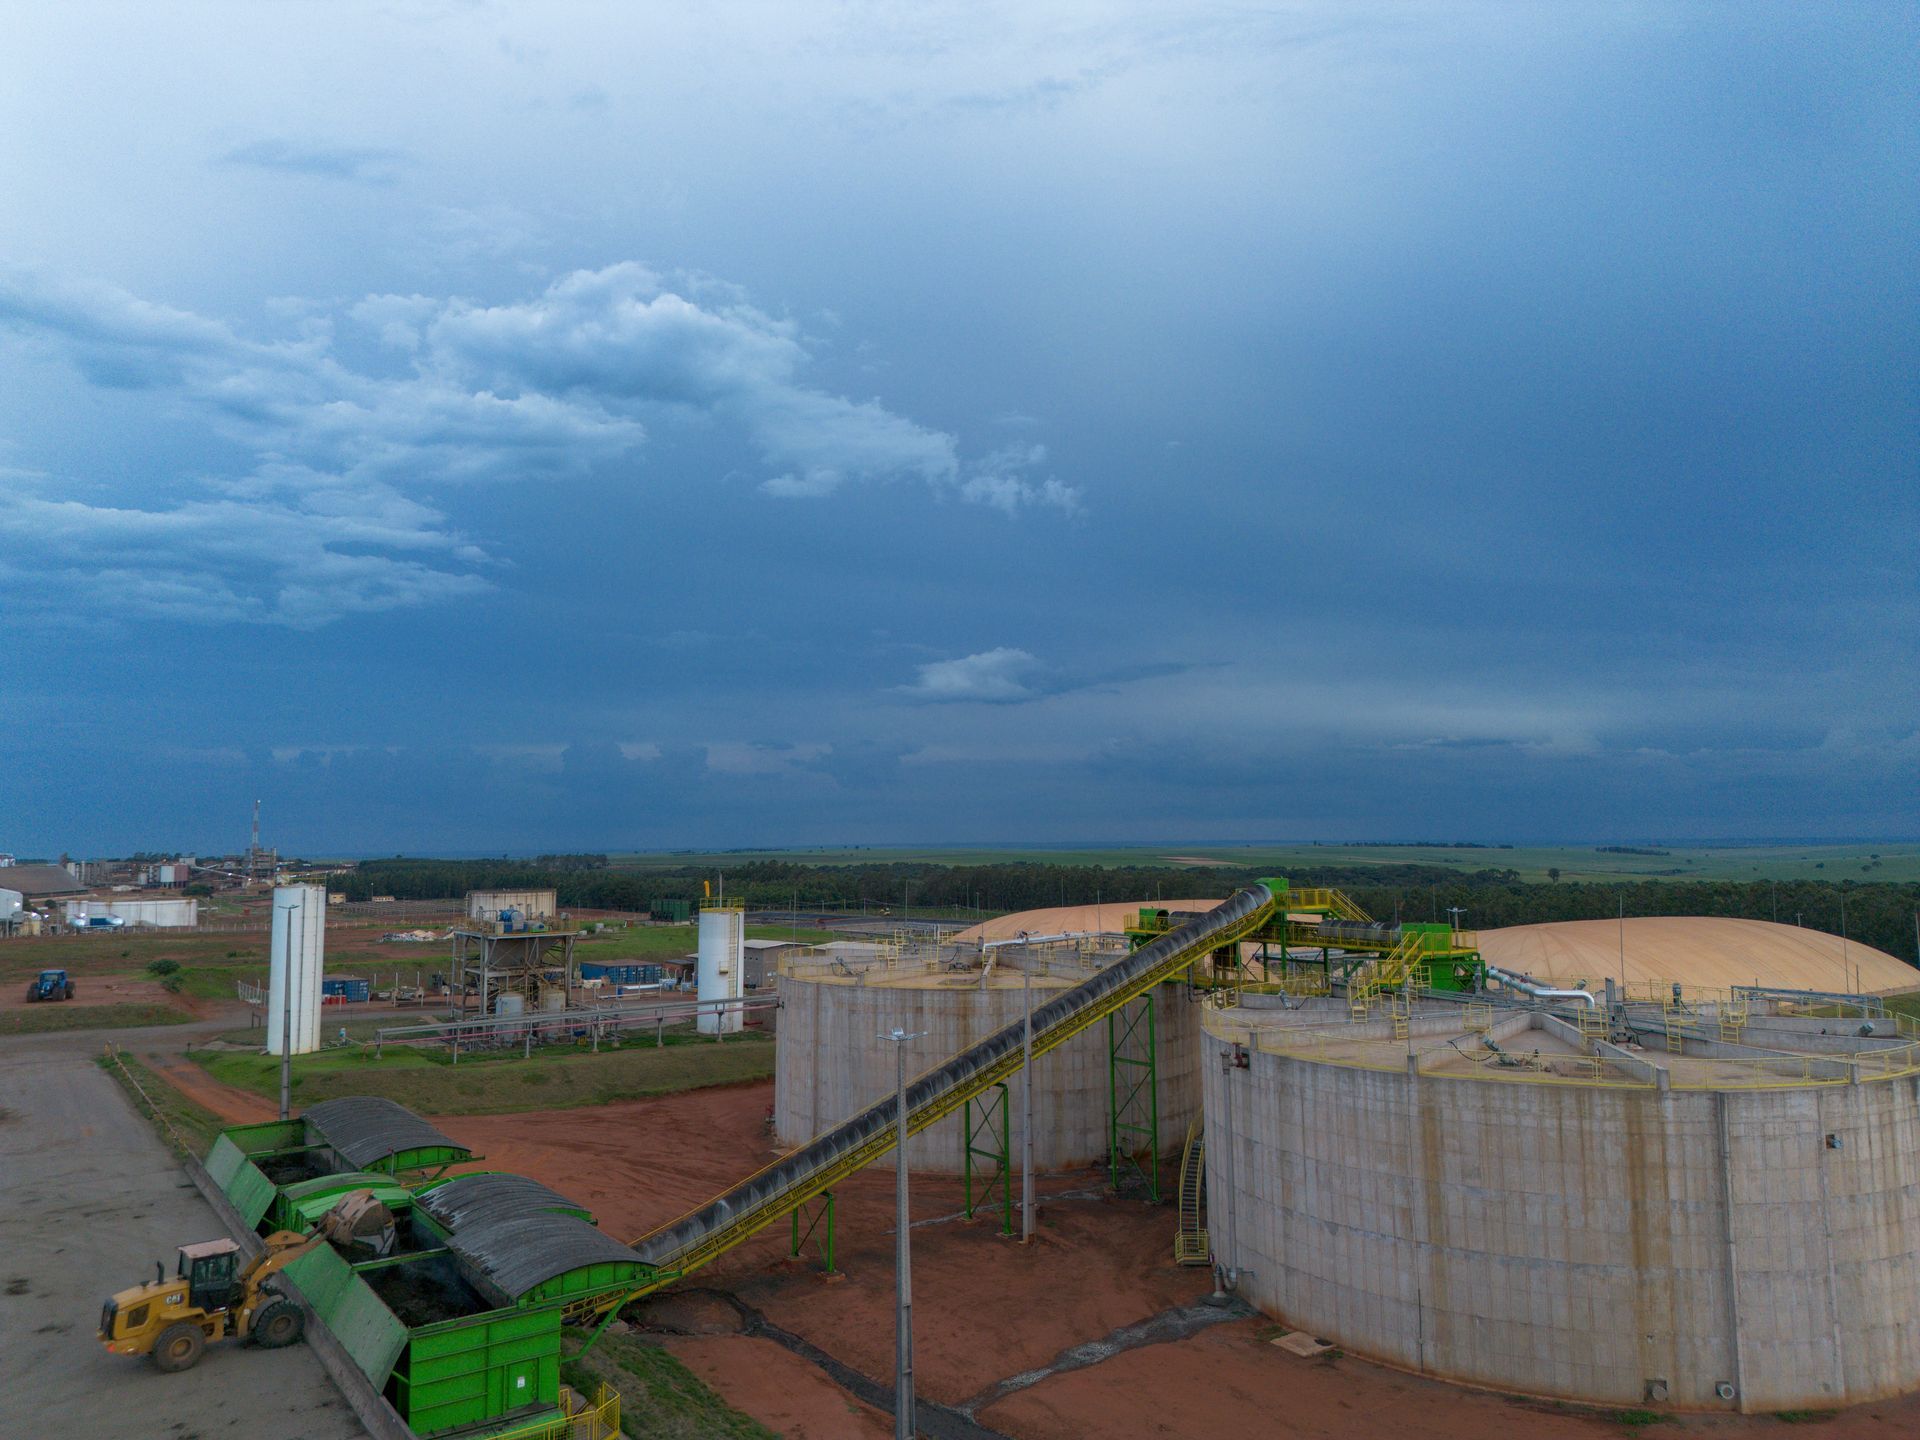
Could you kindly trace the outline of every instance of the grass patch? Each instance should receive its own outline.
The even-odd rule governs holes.
[[[1669,1418],[1662,1413],[1644,1409],[1624,1409],[1610,1412],[1607,1417],[1616,1423],[1629,1428],[1637,1428],[1665,1422]]]
[[[562,1377],[577,1389],[592,1395],[598,1381],[605,1380],[621,1392],[621,1433],[637,1440],[778,1440],[777,1434],[733,1408],[664,1348],[640,1342],[631,1336],[607,1333],[584,1358],[571,1358],[563,1363]],[[585,1335],[572,1331],[567,1338],[568,1355],[577,1356]]]
[[[1774,1419],[1785,1424],[1823,1424],[1838,1418],[1839,1412],[1835,1410],[1819,1410],[1792,1409],[1774,1412]]]
[[[569,1047],[551,1047],[523,1060],[517,1052],[464,1056],[456,1066],[443,1053],[391,1046],[379,1060],[356,1046],[295,1057],[292,1091],[298,1108],[350,1094],[387,1097],[425,1114],[489,1114],[582,1107],[767,1078],[773,1072],[774,1044],[764,1036],[740,1035],[720,1043],[673,1043],[662,1049],[645,1042],[592,1054]],[[261,1054],[232,1051],[195,1051],[189,1056],[215,1079],[273,1100],[278,1097],[279,1060]]]
[[[114,1029],[185,1023],[194,1017],[189,1014],[164,1005],[145,1003],[128,1003],[98,1006],[81,1006],[66,1002],[43,1002],[25,1009],[0,1013],[0,1036],[61,1032],[91,1029]]]
[[[118,1065],[110,1057],[102,1056],[96,1061],[120,1086],[137,1111],[147,1120],[161,1140],[172,1150],[184,1156],[190,1150],[194,1157],[204,1156],[211,1147],[214,1139],[228,1123],[186,1097],[132,1056],[121,1051]],[[138,1083],[139,1089],[127,1079],[129,1072]],[[167,1131],[169,1124],[180,1139]]]

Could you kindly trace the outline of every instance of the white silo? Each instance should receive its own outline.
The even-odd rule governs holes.
[[[703,907],[698,918],[697,999],[702,1002],[741,998],[744,992],[744,908],[722,902]],[[699,1033],[713,1035],[737,1033],[742,1027],[742,1012],[738,1007],[720,1011],[700,1013],[697,1023]]]
[[[326,890],[319,885],[294,885],[275,888],[271,916],[271,960],[267,1012],[267,1048],[269,1054],[281,1054],[283,1034],[287,1035],[292,1054],[308,1053],[320,1048]]]

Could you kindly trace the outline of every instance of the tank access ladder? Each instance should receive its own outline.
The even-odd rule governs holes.
[[[1209,1234],[1204,1224],[1205,1184],[1204,1117],[1196,1116],[1190,1125],[1181,1164],[1178,1198],[1178,1224],[1174,1245],[1174,1257],[1177,1264],[1184,1266],[1200,1266],[1208,1264],[1211,1258]]]
[[[655,1272],[626,1296],[637,1299],[704,1265],[894,1149],[897,1139],[896,1100],[891,1094],[742,1181],[698,1209],[634,1241],[632,1247]],[[1224,945],[1234,944],[1272,919],[1275,898],[1267,885],[1257,884],[1240,891],[1214,909],[1179,926],[1034,1009],[1032,1054],[1049,1053]],[[963,1107],[969,1099],[1017,1072],[1022,1064],[1022,1024],[1016,1021],[908,1083],[908,1135],[916,1134]]]

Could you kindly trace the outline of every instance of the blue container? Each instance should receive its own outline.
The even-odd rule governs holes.
[[[358,1003],[370,1000],[370,981],[363,979],[344,977],[322,980],[322,1001],[331,1000],[337,1002]]]
[[[583,962],[579,968],[582,979],[601,979],[610,984],[625,985],[654,983],[661,979],[661,967],[656,964],[632,963],[601,963]]]

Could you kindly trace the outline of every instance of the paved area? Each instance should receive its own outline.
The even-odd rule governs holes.
[[[94,1338],[101,1304],[110,1292],[152,1276],[155,1259],[171,1262],[178,1244],[224,1234],[219,1222],[111,1078],[92,1062],[103,1037],[84,1033],[0,1041],[0,1440],[38,1440],[49,1435],[150,1437],[154,1440],[222,1440],[226,1436],[296,1435],[305,1440],[365,1440],[362,1428],[304,1344],[274,1353],[227,1343],[209,1349],[195,1370],[163,1376],[146,1361],[108,1355]],[[170,1031],[121,1032],[117,1037],[137,1054],[148,1035],[156,1048],[182,1044],[178,1027]]]

